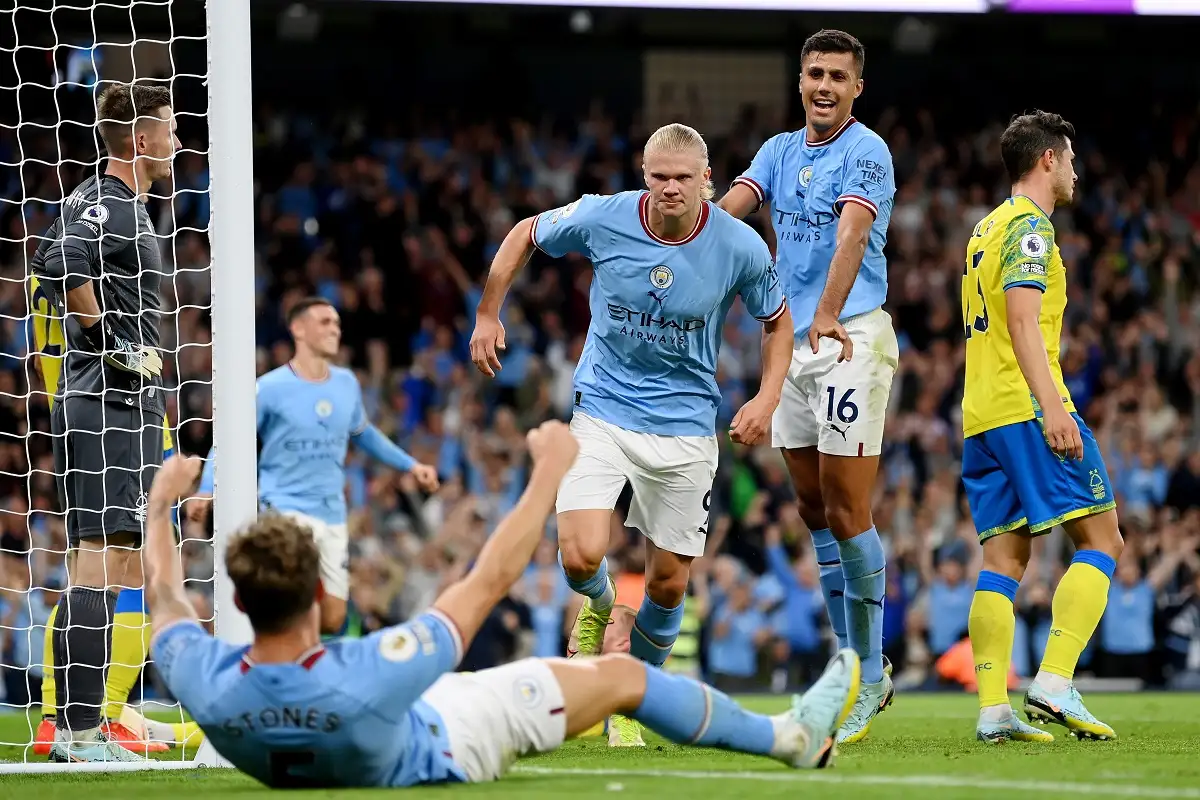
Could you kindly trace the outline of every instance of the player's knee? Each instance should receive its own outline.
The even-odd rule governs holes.
[[[846,486],[841,481],[822,481],[822,498],[827,525],[840,541],[855,536],[871,527],[870,491],[863,491],[860,487],[856,490]]]
[[[1011,578],[1019,583],[1022,579],[1027,566],[1027,558],[1018,553],[984,547],[982,569],[991,572]]]
[[[1115,560],[1119,559],[1123,551],[1124,541],[1119,529],[1117,514],[1113,509],[1102,513],[1069,521],[1064,526],[1077,550],[1092,550],[1105,553]]]
[[[838,498],[834,503],[826,501],[825,514],[827,525],[839,540],[843,540],[854,537],[870,528],[872,524],[869,504],[860,507],[844,498]]]
[[[586,547],[586,541],[578,537],[573,537],[569,539],[560,539],[559,545],[563,570],[570,579],[583,581],[596,574],[605,555],[603,547],[597,552],[592,552],[593,548]]]
[[[829,527],[823,502],[819,489],[815,490],[807,488],[804,492],[797,486],[798,507],[801,518],[810,530],[821,530]]]
[[[675,608],[683,601],[688,583],[690,571],[688,565],[680,565],[670,573],[648,575],[646,582],[646,594],[655,603],[664,608]]]

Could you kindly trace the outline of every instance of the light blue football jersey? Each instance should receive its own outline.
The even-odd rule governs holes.
[[[434,609],[403,625],[385,629],[365,638],[328,642],[289,664],[254,664],[248,659],[246,646],[235,646],[210,636],[194,621],[182,621],[157,633],[152,644],[153,660],[168,689],[201,727],[216,750],[243,772],[272,787],[395,787],[465,781],[465,774],[452,759],[445,726],[439,714],[419,698],[440,676],[454,669],[462,656],[462,642],[452,621]]]
[[[792,314],[797,338],[807,333],[827,280],[829,266],[835,251],[838,218],[845,203],[856,203],[872,212],[874,221],[859,273],[841,315],[841,320],[882,307],[887,297],[887,275],[884,248],[896,189],[891,153],[882,138],[851,116],[831,138],[818,144],[808,144],[805,129],[777,134],[762,145],[747,171],[733,182],[749,186],[761,205],[769,202],[777,241],[776,258]]]
[[[297,375],[288,364],[260,376],[257,383],[257,428],[260,445],[258,474],[260,503],[276,510],[300,512],[330,524],[343,524],[347,516],[345,493],[345,462],[350,439],[366,430],[368,423],[363,406],[361,388],[356,376],[348,369],[331,366],[328,378],[320,382],[306,380]]]
[[[714,436],[720,393],[716,380],[716,365],[726,314],[739,294],[751,314],[765,322],[783,315],[787,303],[767,245],[752,228],[705,201],[694,230],[680,241],[667,241],[650,232],[648,191],[630,191],[608,196],[586,195],[567,206],[539,214],[530,233],[536,246],[555,258],[575,251],[588,257],[595,268],[590,293],[591,320],[581,358],[574,375],[575,407],[584,413],[624,429],[662,435]]]

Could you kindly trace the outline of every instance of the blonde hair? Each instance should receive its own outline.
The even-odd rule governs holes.
[[[707,146],[701,134],[692,127],[679,123],[671,123],[657,129],[648,139],[643,151],[644,154],[655,152],[697,152],[706,169],[710,164]],[[701,189],[701,198],[710,201],[715,195],[715,189],[711,179],[707,179]]]

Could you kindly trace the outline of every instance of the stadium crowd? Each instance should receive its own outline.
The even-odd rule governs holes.
[[[426,498],[409,478],[350,455],[352,635],[410,618],[467,565],[524,486],[524,431],[545,419],[570,417],[571,377],[587,329],[590,265],[577,257],[553,261],[539,253],[524,271],[504,312],[508,347],[495,382],[476,374],[465,351],[488,262],[515,221],[588,192],[610,193],[640,186],[639,147],[650,131],[640,122],[621,127],[596,104],[587,116],[565,127],[521,121],[382,125],[353,114],[331,122],[263,106],[255,119],[257,365],[261,373],[288,361],[287,307],[310,293],[328,298],[342,314],[344,361],[359,372],[371,420],[421,461],[438,465],[445,488]],[[1126,164],[1081,136],[1077,203],[1053,217],[1072,287],[1063,347],[1067,384],[1109,460],[1127,546],[1084,671],[1180,686],[1200,684],[1200,160],[1200,113],[1178,118],[1146,146],[1147,164]],[[935,135],[929,112],[902,119],[889,110],[871,124],[892,147],[898,190],[889,236],[889,309],[902,345],[874,514],[890,558],[884,645],[904,685],[971,684],[961,651],[980,553],[959,481],[962,339],[959,294],[965,240],[972,227],[1007,193],[998,156],[999,123],[958,136]],[[827,623],[809,542],[780,455],[766,447],[749,450],[724,442],[713,499],[708,554],[694,566],[688,621],[669,667],[700,672],[729,690],[776,689],[806,681],[829,654]],[[57,509],[44,393],[29,353],[26,259],[55,213],[53,205],[28,198],[62,197],[55,170],[33,165],[1,187],[0,218],[0,651],[10,704],[41,676],[41,628],[65,581],[63,524]],[[177,447],[203,455],[211,443],[207,169],[200,144],[187,141],[175,167],[172,202],[155,199],[151,210],[175,273],[166,301],[179,312],[167,329]],[[473,646],[461,668],[478,669],[524,654],[560,654],[576,608],[556,562],[552,520],[534,565]],[[1029,676],[1048,635],[1051,592],[1070,554],[1058,529],[1036,543],[1036,561],[1020,591],[1015,671]],[[719,362],[725,423],[758,383],[760,325],[736,306]],[[731,136],[709,143],[718,188],[737,176],[771,130],[749,110]],[[212,619],[210,527],[184,522],[184,552],[193,601]],[[640,576],[641,537],[614,521],[609,558],[628,576]],[[42,152],[57,162],[54,136],[18,141],[0,130],[0,160],[11,162]],[[619,603],[640,603],[640,577],[619,588]],[[770,236],[765,213],[751,220]]]

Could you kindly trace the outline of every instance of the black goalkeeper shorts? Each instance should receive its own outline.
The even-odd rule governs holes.
[[[81,539],[93,539],[122,532],[136,533],[139,547],[143,539],[149,492],[154,475],[163,462],[163,418],[134,405],[95,397],[73,396],[56,402],[52,416],[55,470],[59,486],[60,502],[64,504],[69,547],[76,548]]]

